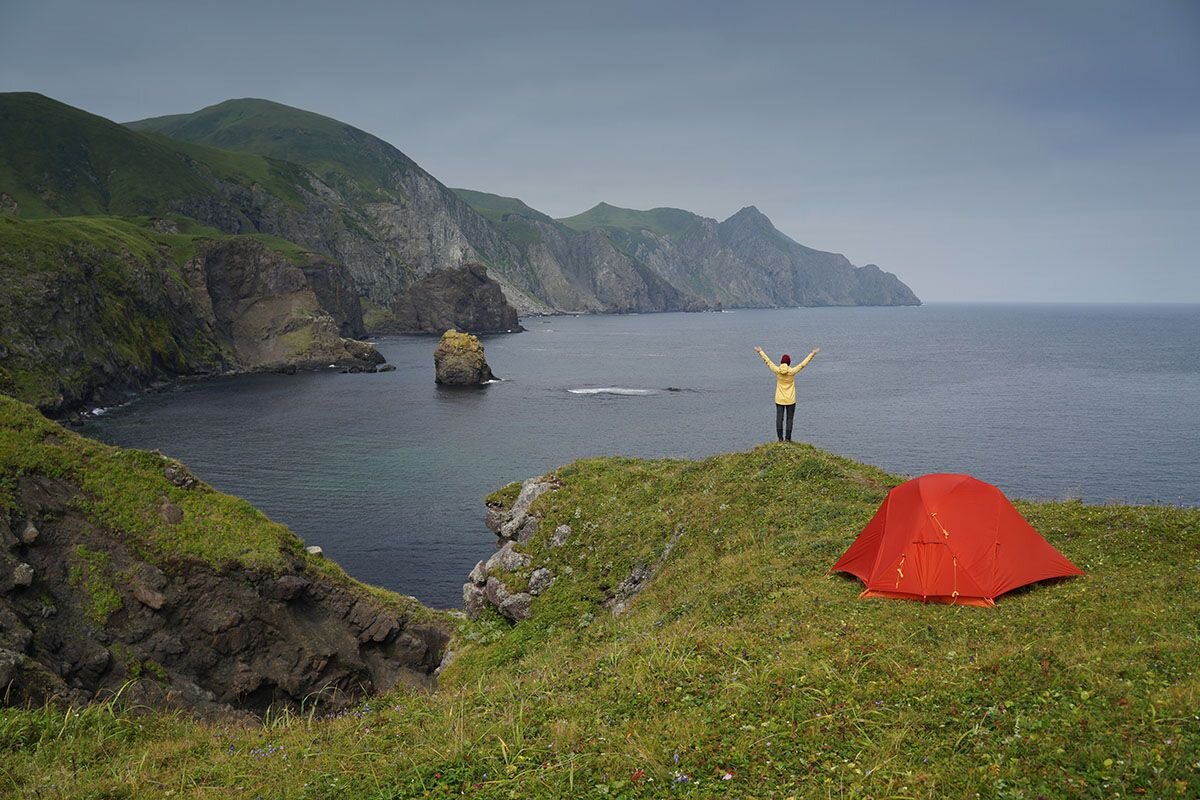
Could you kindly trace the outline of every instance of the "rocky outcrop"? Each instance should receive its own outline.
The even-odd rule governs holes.
[[[3,477],[12,481],[11,505],[0,507],[0,694],[8,704],[38,704],[50,700],[77,704],[120,691],[125,702],[215,714],[233,711],[261,713],[272,707],[340,709],[362,697],[400,684],[428,688],[449,638],[450,626],[435,613],[396,596],[392,601],[352,582],[334,566],[316,568],[297,543],[286,547],[281,561],[257,567],[232,561],[215,564],[179,551],[169,557],[154,554],[140,534],[106,526],[85,501],[89,496],[75,481],[28,471]],[[159,460],[162,520],[169,529],[200,523],[214,493],[175,462]],[[121,475],[130,487],[145,487],[146,475]],[[0,416],[12,415],[14,402],[0,398]],[[65,448],[80,439],[58,428]],[[108,456],[89,445],[88,463]],[[89,487],[108,476],[91,475]],[[150,453],[136,463],[149,466]],[[164,499],[173,490],[177,503]]]
[[[510,508],[489,504],[484,523],[497,535],[497,550],[493,555],[473,568],[463,588],[464,610],[469,619],[477,619],[486,608],[493,607],[502,616],[514,622],[529,618],[532,612],[532,598],[548,590],[555,580],[555,576],[545,565],[530,569],[534,562],[531,556],[516,549],[518,544],[528,544],[538,529],[541,518],[530,509],[535,500],[558,485],[545,477],[526,480]],[[526,578],[525,591],[511,591],[509,583],[513,577]],[[568,527],[565,533],[556,529],[553,546],[561,546],[571,532]]]
[[[469,263],[453,268],[440,270],[422,278],[391,305],[392,320],[387,329],[397,332],[441,333],[449,329],[456,329],[477,334],[508,333],[522,330],[516,311],[507,301],[499,283],[492,279],[482,264]]]
[[[494,376],[486,360],[483,346],[476,336],[451,329],[444,334],[434,352],[435,374],[435,382],[440,385],[451,386],[480,386],[489,381],[494,380]]]
[[[25,221],[0,218],[0,390],[34,403],[48,412],[61,413],[86,404],[109,405],[153,384],[177,377],[287,368],[314,368],[336,364],[348,369],[372,371],[384,360],[371,345],[343,337],[344,332],[362,331],[361,307],[343,269],[323,257],[304,253],[285,255],[250,237],[190,240],[190,253],[176,261],[181,237],[117,220],[76,219]]]
[[[211,317],[205,319],[232,352],[236,367],[246,370],[277,369],[281,367],[315,368],[333,364],[341,366],[371,366],[385,361],[371,345],[341,336],[344,330],[362,332],[361,307],[345,272],[326,258],[305,254],[298,263],[252,239],[240,237],[200,245],[196,256],[184,266],[185,277]]]

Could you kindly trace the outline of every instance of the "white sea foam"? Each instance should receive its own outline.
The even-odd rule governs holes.
[[[653,394],[655,390],[618,387],[602,387],[598,388],[584,388],[568,389],[567,391],[573,394],[585,395],[608,394],[626,396],[636,396]]]
[[[98,417],[103,415],[107,413],[109,409],[104,407],[97,407],[90,410],[90,415],[94,417]]]

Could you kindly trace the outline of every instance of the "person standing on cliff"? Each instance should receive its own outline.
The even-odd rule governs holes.
[[[777,382],[775,395],[776,409],[776,432],[779,441],[785,441],[784,420],[786,415],[786,441],[791,442],[796,401],[795,396],[795,377],[813,358],[820,351],[819,347],[812,350],[806,358],[796,366],[791,366],[791,357],[783,353],[778,366],[771,361],[761,347],[755,346],[755,350],[769,368],[776,374]]]

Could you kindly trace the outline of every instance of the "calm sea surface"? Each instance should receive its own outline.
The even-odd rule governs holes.
[[[446,608],[461,604],[461,585],[474,562],[494,550],[494,539],[481,523],[485,493],[585,455],[694,457],[749,447],[774,438],[773,378],[751,348],[761,344],[776,361],[783,351],[798,359],[816,345],[823,350],[797,380],[796,438],[901,473],[968,472],[1019,497],[1200,504],[1200,306],[934,305],[917,308],[808,309],[530,319],[527,333],[485,339],[489,363],[503,381],[473,392],[438,389],[434,384],[431,337],[393,337],[377,343],[397,371],[374,375],[324,373],[240,377],[195,384],[112,410],[87,424],[87,434],[120,445],[158,449],[179,458],[215,487],[247,498],[336,560],[356,577]]]

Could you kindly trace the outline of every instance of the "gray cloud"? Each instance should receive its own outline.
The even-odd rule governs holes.
[[[752,202],[797,240],[895,271],[928,300],[1200,300],[1197,217],[1200,192],[1200,7],[1191,2],[836,3],[608,3],[576,9],[565,3],[210,3],[200,7],[144,2],[66,3],[8,1],[0,31],[0,88],[37,90],[110,118],[127,119],[187,111],[231,97],[259,95],[333,116],[387,138],[448,184],[514,195],[555,216],[580,212],[600,200],[631,207],[678,206],[720,218]]]

